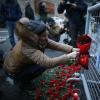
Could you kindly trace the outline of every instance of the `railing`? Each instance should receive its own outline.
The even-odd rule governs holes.
[[[85,91],[87,99],[88,100],[100,100],[100,3],[97,4],[88,8],[87,13],[86,24],[85,33],[89,35],[92,39],[92,43],[89,51],[90,57],[89,66],[88,64],[89,68],[88,70],[84,70],[81,76],[82,76],[83,84]]]

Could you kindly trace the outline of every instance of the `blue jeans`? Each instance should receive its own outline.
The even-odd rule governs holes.
[[[26,65],[28,66],[24,67],[25,68],[20,71],[21,72],[17,72],[17,73],[13,75],[6,72],[7,76],[8,76],[13,79],[14,79],[15,82],[20,82],[24,83],[30,81],[43,73],[43,72],[47,69],[43,67],[36,64],[32,64],[34,65]]]
[[[9,36],[10,42],[13,48],[15,45],[14,33],[16,22],[14,21],[7,21],[7,25]]]

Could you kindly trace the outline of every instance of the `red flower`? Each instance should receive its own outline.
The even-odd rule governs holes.
[[[79,60],[81,61],[79,61],[81,65],[85,68],[88,66],[89,59],[89,55],[87,54],[83,54],[85,55],[81,55]]]
[[[59,64],[60,67],[64,67],[66,65],[63,64]]]
[[[55,87],[56,91],[60,91],[61,87],[58,85]]]
[[[48,100],[53,100],[53,98],[51,97],[49,97]]]
[[[64,87],[66,84],[66,80],[65,80],[61,82],[60,87]]]
[[[62,100],[67,100],[68,98],[68,94],[67,93],[63,96]]]
[[[42,80],[41,83],[41,85],[45,85],[46,81],[44,80]]]
[[[53,78],[50,82],[50,84],[51,86],[58,83],[58,81],[54,79]]]
[[[79,96],[78,98],[78,93],[74,93],[73,96],[73,100],[78,100]]]
[[[42,93],[40,89],[37,89],[36,91],[35,100],[41,100]]]
[[[59,73],[60,72],[56,71],[56,75],[59,75]]]
[[[48,94],[52,95],[53,93],[53,91],[50,87],[47,92]]]
[[[87,35],[83,35],[81,36],[77,39],[77,43],[76,44],[79,49],[80,49],[80,53],[87,53],[90,47],[91,43],[91,38]]]
[[[57,92],[53,93],[54,98],[55,98],[59,97],[60,93],[59,91],[55,91]]]

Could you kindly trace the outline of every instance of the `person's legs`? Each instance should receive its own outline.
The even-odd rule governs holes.
[[[79,27],[79,32],[78,30],[79,34],[78,32],[79,36],[86,34],[85,33],[85,25]]]
[[[31,80],[42,74],[46,69],[36,64],[32,65],[26,66],[26,68],[25,68],[19,72],[14,76],[15,81],[17,81],[26,82],[26,83]]]
[[[70,27],[70,35],[71,39],[70,44],[71,45],[75,47],[76,47],[76,43],[78,35],[77,29],[72,27],[71,29]]]
[[[15,45],[14,34],[15,26],[15,22],[7,21],[7,25],[9,36],[10,42],[13,48]]]
[[[36,64],[33,65],[29,65],[28,67],[28,65],[22,70],[14,75],[8,75],[10,74],[6,73],[7,76],[13,79],[14,79],[14,83],[19,87],[22,89],[29,89],[30,88],[30,84],[31,86],[32,85],[34,89],[34,85],[33,83],[31,84],[31,83],[33,79],[37,77],[43,73],[46,69],[41,66],[40,66]],[[33,88],[31,88],[31,89],[32,89]]]

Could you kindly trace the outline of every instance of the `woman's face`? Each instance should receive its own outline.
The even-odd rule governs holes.
[[[40,48],[44,49],[47,45],[48,39],[48,32],[47,31],[43,33],[39,36],[39,39],[38,44],[39,42],[39,48]]]

